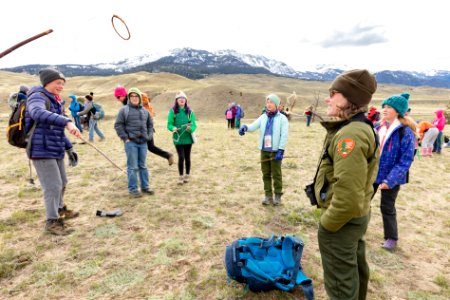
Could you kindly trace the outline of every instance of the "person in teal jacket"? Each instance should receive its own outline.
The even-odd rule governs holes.
[[[194,131],[197,129],[195,115],[187,103],[187,96],[182,90],[176,94],[174,105],[168,114],[167,129],[173,133],[173,140],[178,156],[178,163],[179,179],[178,184],[181,185],[189,182],[189,178],[191,167],[191,161],[190,157],[191,153],[192,145],[195,141]],[[184,176],[184,166],[187,168]]]
[[[244,135],[246,131],[252,132],[260,128],[260,133],[258,147],[261,151],[261,167],[263,178],[265,196],[262,201],[263,206],[271,203],[274,205],[280,205],[282,193],[282,176],[281,163],[288,138],[289,122],[285,115],[281,114],[278,108],[281,102],[279,97],[275,94],[271,94],[266,97],[266,108],[264,113],[250,125],[242,125],[239,131],[240,136]]]

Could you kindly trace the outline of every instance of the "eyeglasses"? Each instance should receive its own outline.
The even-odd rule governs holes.
[[[330,93],[329,99],[330,98],[331,98],[336,94],[340,93],[340,92],[335,90],[331,90]]]
[[[137,95],[130,95],[129,98],[139,98],[139,96]]]

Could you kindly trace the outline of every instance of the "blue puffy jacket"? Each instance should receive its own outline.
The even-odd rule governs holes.
[[[382,153],[380,159],[378,174],[375,182],[378,184],[385,183],[391,188],[403,184],[407,183],[407,173],[414,159],[415,139],[414,133],[408,126],[401,125],[396,128],[384,143]],[[403,127],[403,136],[400,144],[400,128]]]
[[[63,115],[62,106],[56,99],[54,95],[50,93],[41,86],[33,86],[29,92],[27,103],[25,118],[25,128],[28,133],[35,121],[37,123],[31,141],[31,146],[29,156],[32,159],[46,158],[63,159],[66,150],[72,148],[72,145],[65,135],[64,131],[66,124],[71,120]],[[47,99],[50,100],[50,109],[47,111]]]

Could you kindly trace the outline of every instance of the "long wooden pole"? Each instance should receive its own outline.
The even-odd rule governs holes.
[[[54,31],[51,29],[48,30],[43,32],[27,39],[19,43],[0,53],[0,58],[1,58],[6,55],[20,47],[30,42],[48,34],[52,33]]]
[[[82,141],[92,147],[105,158],[112,164],[117,168],[122,171],[122,172],[126,174],[126,171],[124,170],[110,159],[108,156],[93,144],[86,140],[82,137],[79,137]]]

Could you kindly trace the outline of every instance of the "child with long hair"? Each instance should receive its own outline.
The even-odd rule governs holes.
[[[380,124],[377,128],[379,136],[381,153],[378,174],[374,186],[374,190],[381,189],[381,202],[380,207],[383,219],[384,235],[384,240],[383,248],[390,251],[394,250],[397,246],[398,232],[395,203],[401,185],[408,183],[408,172],[414,158],[416,124],[410,117],[404,117],[408,109],[409,94],[405,93],[404,94],[391,96],[382,102],[382,118]]]
[[[193,134],[197,128],[195,115],[187,103],[188,100],[186,95],[182,90],[175,95],[175,102],[168,114],[167,129],[173,133],[173,140],[178,156],[178,163],[179,179],[178,184],[181,185],[189,182],[189,178],[191,169],[191,151],[194,140]]]

